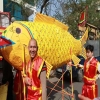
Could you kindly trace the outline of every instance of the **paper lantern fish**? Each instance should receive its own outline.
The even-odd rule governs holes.
[[[29,58],[28,49],[27,50],[28,43],[31,38],[35,38],[37,40],[38,46],[38,55],[40,56],[48,62],[48,64],[52,65],[54,67],[52,68],[57,68],[62,65],[64,64],[71,59],[76,60],[76,55],[79,55],[82,51],[82,47],[86,40],[88,35],[88,31],[87,29],[84,35],[81,40],[78,40],[73,37],[68,31],[68,26],[67,26],[53,18],[48,16],[37,13],[34,22],[18,21],[17,21],[13,23],[9,26],[6,29],[3,33],[2,36],[6,38],[11,40],[13,43],[13,45],[7,46],[6,46],[3,48],[1,50],[2,53],[4,58],[9,62],[16,68],[20,70],[22,69],[23,55],[23,45],[26,45],[25,50],[25,56],[26,62]]]

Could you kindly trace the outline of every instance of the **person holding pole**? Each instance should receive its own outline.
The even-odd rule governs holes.
[[[86,54],[87,58],[84,63],[84,68],[83,66],[79,64],[78,67],[80,67],[84,69],[84,74],[83,81],[84,79],[84,84],[82,88],[82,95],[91,99],[95,99],[93,98],[98,97],[98,87],[96,83],[96,78],[97,72],[100,72],[100,65],[96,58],[93,56],[94,47],[91,45],[87,45],[86,48]]]
[[[38,48],[37,41],[35,39],[31,39],[29,42],[28,48],[30,56],[30,59],[26,67],[26,71],[25,73],[27,74],[23,75],[24,81],[26,85],[27,89],[27,93],[26,96],[27,100],[34,100],[32,99],[37,100],[47,100],[47,96],[46,85],[46,66],[44,61],[41,57],[37,55]]]

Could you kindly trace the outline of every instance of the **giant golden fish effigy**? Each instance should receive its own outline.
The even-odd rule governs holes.
[[[67,63],[70,59],[78,60],[76,56],[80,54],[82,51],[82,49],[83,45],[87,38],[88,31],[87,29],[82,39],[78,40],[73,37],[68,31],[68,26],[67,26],[53,18],[48,16],[37,13],[34,22],[18,21],[15,22],[8,26],[5,30],[2,35],[2,38],[6,38],[6,39],[11,41],[9,46],[5,45],[1,50],[3,57],[16,68],[20,70],[22,70],[23,56],[23,45],[25,45],[25,58],[27,62],[29,58],[28,50],[27,49],[28,43],[31,38],[35,38],[37,40],[39,49],[38,50],[38,55],[40,56],[48,62],[48,64],[52,65],[55,69],[62,65]]]

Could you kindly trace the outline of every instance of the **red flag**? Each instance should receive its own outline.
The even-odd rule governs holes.
[[[87,6],[84,11],[81,12],[79,22],[78,26],[84,27],[86,25],[87,21]]]

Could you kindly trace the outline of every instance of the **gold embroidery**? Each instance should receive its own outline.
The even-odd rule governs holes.
[[[95,78],[89,78],[85,76],[83,77],[86,78],[88,80],[96,80],[96,76],[93,77]]]
[[[86,73],[88,70],[90,65],[90,61],[95,57],[92,57],[86,64]]]
[[[37,76],[38,78],[39,76],[39,75],[43,66],[44,62],[44,60],[43,60],[38,71]]]
[[[86,66],[86,73],[88,71],[89,67],[89,63],[87,63]]]
[[[29,63],[28,73],[29,71],[29,77],[32,78],[32,70],[34,66],[34,62],[31,63],[33,64]]]
[[[93,90],[93,94],[95,98],[95,85],[93,85],[92,88]]]

